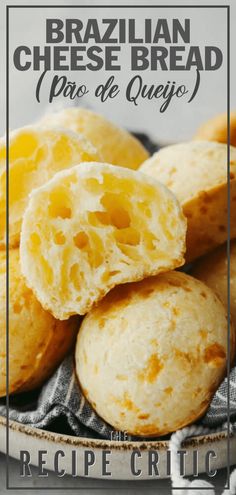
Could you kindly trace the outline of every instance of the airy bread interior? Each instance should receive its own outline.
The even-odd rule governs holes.
[[[106,164],[96,163],[84,163],[57,174],[45,185],[33,192],[23,220],[21,242],[21,266],[29,287],[33,289],[41,304],[59,319],[66,319],[73,314],[84,314],[114,286],[121,283],[139,280],[147,276],[178,267],[184,263],[183,255],[185,248],[186,221],[178,202],[175,197],[166,187],[142,173]]]
[[[57,172],[77,164],[83,161],[89,161],[93,160],[102,161],[101,154],[82,136],[70,131],[63,129],[40,128],[35,126],[28,126],[9,133],[9,141],[9,242],[11,247],[15,247],[19,246],[20,233],[23,213],[28,202],[28,196],[31,191],[48,181]],[[0,247],[5,248],[6,224],[6,139],[1,137],[0,142]]]

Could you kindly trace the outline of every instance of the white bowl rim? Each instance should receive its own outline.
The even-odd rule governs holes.
[[[142,440],[138,441],[118,440],[99,439],[84,437],[62,434],[44,430],[11,420],[9,420],[9,429],[12,431],[26,434],[29,436],[48,441],[77,447],[94,448],[103,450],[107,449],[124,450],[165,450],[169,448],[169,440]],[[202,435],[190,437],[186,439],[183,445],[187,447],[192,448],[205,444],[227,440],[228,434],[227,430],[220,431]],[[7,420],[5,416],[0,416],[0,425],[7,428]],[[230,436],[234,436],[231,433]]]

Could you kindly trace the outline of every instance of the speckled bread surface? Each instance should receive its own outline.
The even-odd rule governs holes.
[[[223,243],[227,240],[228,191],[227,176],[227,145],[218,143],[203,141],[194,141],[165,147],[155,154],[141,166],[140,170],[165,184],[179,199],[188,222],[186,245],[186,261],[192,261]],[[236,147],[230,147],[230,187],[231,209],[231,238],[236,237]]]
[[[66,321],[58,321],[48,312],[44,310],[31,291],[26,286],[20,271],[19,256],[19,249],[9,250],[9,393],[23,392],[37,388],[48,378],[74,344],[79,324],[78,316]],[[5,251],[0,251],[0,317],[1,321],[0,330],[0,396],[6,396],[6,280],[6,258]]]
[[[61,126],[83,134],[101,153],[105,162],[133,169],[137,169],[143,161],[147,159],[149,155],[147,151],[139,141],[127,131],[119,127],[102,116],[90,110],[83,108],[68,108],[59,112],[48,114],[41,120],[40,125],[48,125]]]
[[[36,296],[43,306],[59,319],[64,319],[73,314],[84,314],[114,286],[122,283],[134,281],[180,266],[184,261],[186,226],[186,220],[177,199],[166,187],[142,173],[124,168],[98,163],[85,163],[59,173],[45,185],[33,192],[23,220],[21,243],[21,264],[28,286],[32,288]]]
[[[22,217],[28,202],[28,196],[31,191],[48,181],[56,172],[70,167],[84,161],[103,161],[101,154],[96,150],[94,146],[83,137],[71,131],[60,129],[41,128],[33,126],[27,126],[11,132],[9,138],[9,243],[11,247],[15,247],[19,246]],[[5,249],[6,226],[6,139],[4,137],[0,139],[0,247]]]
[[[226,373],[227,351],[227,313],[222,303],[210,288],[201,282],[181,272],[172,271],[134,283],[116,287],[84,318],[78,334],[75,357],[77,376],[84,394],[92,406],[102,418],[116,429],[140,436],[161,436],[177,430],[195,421],[202,416],[208,407],[214,393]],[[235,351],[234,332],[232,332],[232,356]]]
[[[199,260],[194,267],[192,274],[204,282],[216,292],[221,299],[227,309],[228,289],[228,268],[227,245],[225,244]],[[236,240],[232,240],[230,248],[230,311],[233,323],[236,329]]]
[[[226,113],[215,116],[204,123],[198,130],[193,139],[199,140],[218,141],[216,142],[227,143],[228,141],[228,130],[227,117],[227,113]],[[236,147],[236,111],[232,111],[230,115],[230,144]]]

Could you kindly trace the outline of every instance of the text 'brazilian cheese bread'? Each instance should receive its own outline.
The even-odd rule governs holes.
[[[26,287],[25,282],[20,270],[19,249],[9,250],[9,374],[9,393],[16,393],[31,390],[40,386],[53,372],[74,344],[80,320],[75,316],[64,322],[56,320],[49,312],[45,311],[35,297],[32,291]],[[0,396],[6,396],[6,289],[6,254],[1,250],[0,255]]]
[[[173,194],[161,184],[142,173],[106,164],[92,163],[85,163],[58,174],[48,183],[32,193],[23,221],[21,243],[21,265],[28,284],[34,291],[41,304],[57,318],[64,319],[73,314],[84,314],[115,285],[136,280],[183,265],[185,246],[186,222],[178,202]]]
[[[28,126],[11,132],[9,138],[9,243],[11,247],[15,247],[19,246],[22,217],[28,202],[28,196],[31,191],[48,181],[56,172],[70,167],[76,165],[82,161],[104,161],[101,157],[101,155],[86,139],[71,131],[60,129],[41,128],[32,126]],[[6,139],[1,137],[0,142],[0,246],[5,249],[6,223]]]
[[[183,208],[184,213],[188,220],[187,237],[186,260],[191,261],[213,249],[227,240],[228,195],[227,172],[227,145],[213,142],[201,141],[194,141],[175,145],[164,148],[155,154],[140,167],[141,171],[146,173],[166,185],[178,198]],[[236,237],[236,148],[230,147],[230,187],[231,209],[231,238]]]
[[[236,327],[236,239],[230,242],[230,266],[227,254],[227,245],[225,244],[199,260],[195,265],[193,271],[193,275],[204,282],[216,292],[221,299],[227,309],[228,299],[228,266],[230,269],[230,312],[234,326]]]
[[[172,271],[134,283],[116,287],[84,318],[78,334],[75,358],[77,376],[84,394],[92,406],[100,416],[117,430],[126,431],[133,435],[148,436],[165,435],[195,421],[204,414],[214,393],[225,374],[227,361],[227,313],[223,305],[211,289],[201,282],[183,273]],[[232,330],[232,355],[235,350]]]
[[[39,125],[61,126],[83,134],[101,153],[105,162],[133,169],[137,169],[143,161],[147,159],[149,155],[147,151],[139,141],[127,131],[119,127],[102,116],[84,108],[68,108],[59,112],[48,114],[39,122]]]

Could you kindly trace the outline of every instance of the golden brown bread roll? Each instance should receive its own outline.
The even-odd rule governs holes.
[[[102,116],[84,108],[68,108],[59,112],[46,115],[39,123],[40,125],[61,126],[83,134],[101,153],[105,162],[133,169],[137,169],[143,161],[147,159],[149,154],[139,141],[127,131],[117,126]]]
[[[227,112],[216,116],[210,119],[201,126],[194,137],[194,139],[199,140],[216,141],[222,143],[227,143],[228,136],[227,119]],[[230,144],[236,147],[236,111],[232,111],[230,115]]]
[[[186,261],[192,261],[226,241],[227,234],[228,195],[227,172],[227,145],[218,143],[203,141],[193,141],[165,147],[155,154],[140,167],[141,171],[164,183],[179,199],[188,222],[186,245]],[[231,210],[231,238],[236,237],[236,147],[230,147],[230,188]]]
[[[204,282],[216,292],[221,299],[227,309],[228,287],[228,270],[227,247],[225,244],[201,259],[196,264],[192,272],[194,276]],[[230,258],[230,311],[233,323],[236,329],[236,240],[231,241]]]
[[[28,196],[33,189],[45,183],[58,171],[68,168],[81,162],[94,160],[103,161],[100,153],[83,137],[77,134],[67,130],[59,129],[41,128],[33,126],[28,126],[11,132],[9,138],[9,219],[10,223],[9,230],[9,242],[11,247],[15,247],[19,246],[22,217],[28,202]],[[0,142],[0,247],[5,249],[6,223],[6,139],[1,137]]]
[[[85,317],[78,333],[75,356],[77,376],[85,396],[99,415],[116,429],[140,436],[157,436],[167,434],[195,421],[203,415],[208,407],[214,393],[226,373],[227,351],[227,313],[222,303],[210,288],[201,282],[183,273],[172,271],[139,282],[116,287]],[[232,330],[231,339],[232,358],[235,352],[234,332]]]
[[[27,288],[20,270],[18,249],[9,250],[9,393],[16,393],[31,390],[41,385],[51,374],[71,348],[75,340],[78,327],[78,319],[74,317],[67,321],[58,321],[51,314],[44,310],[36,299],[31,290]],[[0,317],[1,321],[0,330],[0,396],[6,396],[6,277],[6,260],[5,251],[0,251]]]
[[[57,174],[46,184],[33,192],[23,220],[21,240],[21,264],[28,286],[32,288],[41,304],[59,319],[65,319],[74,314],[84,314],[113,287],[121,283],[137,280],[181,265],[184,261],[186,222],[178,202],[173,194],[161,184],[149,177],[136,171],[101,163],[85,163]]]

